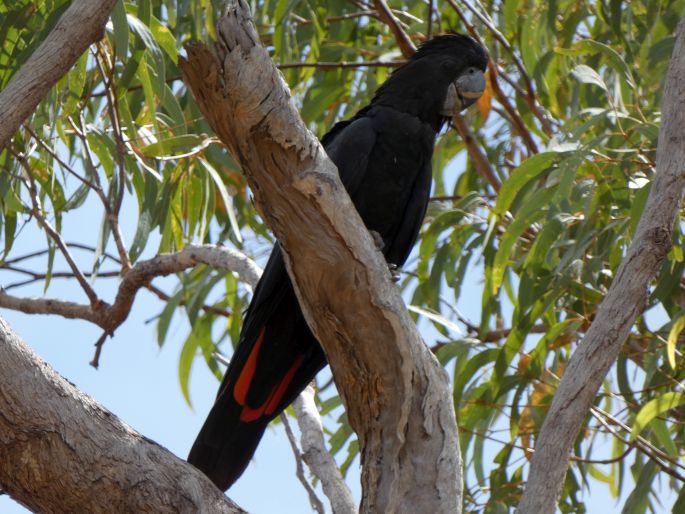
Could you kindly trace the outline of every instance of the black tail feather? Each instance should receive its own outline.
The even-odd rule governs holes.
[[[269,420],[264,418],[248,423],[239,420],[240,407],[236,402],[234,408],[219,401],[212,409],[189,453],[188,462],[204,472],[220,490],[225,491],[240,477],[249,463],[263,435]],[[225,433],[219,434],[213,433],[223,429]]]

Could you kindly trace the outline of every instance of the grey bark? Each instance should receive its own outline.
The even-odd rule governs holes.
[[[461,511],[462,486],[461,467],[453,403],[446,374],[423,343],[381,256],[364,226],[319,142],[305,127],[291,102],[288,87],[260,44],[245,1],[232,1],[218,27],[219,40],[218,57],[203,45],[187,46],[188,60],[181,63],[183,74],[208,122],[242,166],[263,217],[279,238],[305,317],[324,347],[352,427],[359,437],[362,466],[362,512],[456,513]]]
[[[314,399],[314,388],[309,386],[298,396],[293,405],[301,435],[301,443],[303,458],[316,477],[320,480],[324,493],[329,500],[333,514],[356,514],[358,510],[350,490],[344,480],[331,454],[326,448],[323,435],[323,426]]]
[[[116,0],[74,0],[70,7],[66,10],[51,32],[11,80],[5,89],[0,92],[0,152],[6,146],[20,125],[31,114],[53,85],[66,73],[89,46],[103,37],[105,25]]]
[[[203,474],[162,447],[142,436],[69,383],[34,353],[0,317],[0,463],[0,487],[32,511],[48,513],[100,513],[123,512],[148,513],[239,513],[244,512],[221,493]]]
[[[537,439],[527,484],[518,511],[523,514],[554,514],[562,488],[572,447],[599,387],[617,358],[620,350],[636,318],[644,309],[648,296],[648,288],[670,248],[674,221],[681,206],[685,187],[685,82],[685,20],[678,25],[675,47],[666,79],[657,152],[656,174],[648,200],[634,238],[610,288],[597,313],[595,320],[569,362]]]

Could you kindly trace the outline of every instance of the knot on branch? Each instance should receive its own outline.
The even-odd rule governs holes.
[[[671,231],[667,228],[663,226],[659,226],[650,230],[648,237],[648,241],[650,241],[654,248],[656,256],[660,261],[666,256],[672,245]]]
[[[315,171],[309,170],[299,175],[297,183],[297,188],[301,191],[307,194],[319,197],[323,194],[323,187],[327,188],[331,191],[335,191],[340,182],[336,180],[328,169],[326,172],[314,170]]]

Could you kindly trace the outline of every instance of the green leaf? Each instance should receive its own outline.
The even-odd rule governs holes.
[[[621,55],[613,48],[601,42],[591,39],[584,39],[575,43],[571,49],[555,49],[556,52],[565,55],[593,55],[598,52],[604,55],[607,59],[610,65],[626,82],[631,88],[636,89],[636,84],[631,69]]]
[[[677,498],[672,508],[671,513],[674,514],[682,514],[685,510],[685,488],[681,488]]]
[[[163,346],[166,339],[167,332],[176,310],[183,298],[182,291],[179,291],[166,302],[165,306],[160,315],[157,322],[157,343],[160,348]]]
[[[463,332],[459,326],[455,323],[445,318],[438,313],[434,311],[427,309],[414,305],[408,305],[407,309],[418,314],[427,318],[434,322],[462,335]]]
[[[182,348],[179,363],[179,382],[183,396],[189,406],[192,408],[192,404],[188,388],[190,375],[197,351],[203,345],[203,339],[210,340],[211,336],[210,332],[211,324],[207,318],[200,318],[194,325]]]
[[[543,189],[537,191],[531,198],[530,202],[524,206],[507,228],[500,241],[500,246],[497,251],[494,258],[491,275],[491,294],[496,294],[502,283],[509,259],[514,246],[517,242],[522,234],[535,222],[546,215],[544,208],[547,204],[548,200],[553,196],[555,190],[549,189]]]
[[[667,354],[669,363],[674,371],[676,371],[676,356],[675,354],[678,337],[685,327],[685,313],[681,313],[674,321],[669,332],[667,343]]]
[[[608,92],[608,88],[604,81],[596,71],[586,65],[580,64],[574,68],[571,73],[579,82],[587,84],[596,85],[603,89],[604,91]]]
[[[123,0],[118,0],[115,5],[111,15],[113,28],[114,46],[117,59],[122,63],[126,63],[127,59],[129,36],[129,25],[127,19],[126,11]]]
[[[635,439],[654,418],[671,409],[679,406],[685,404],[685,393],[671,392],[667,392],[651,400],[641,407],[636,416],[630,436],[631,441]]]
[[[344,478],[346,476],[350,466],[353,462],[355,457],[359,454],[359,444],[356,438],[349,442],[347,453],[347,456],[344,462],[340,466],[340,470]]]
[[[3,260],[5,259],[11,249],[13,244],[17,226],[17,217],[15,213],[9,213],[5,215],[4,232],[4,247]]]
[[[532,180],[536,178],[545,171],[549,169],[558,153],[554,152],[542,152],[527,159],[511,173],[510,177],[504,182],[498,195],[496,204],[492,211],[496,214],[502,215],[508,211],[517,194]]]
[[[649,497],[649,493],[651,489],[654,476],[657,471],[656,462],[649,460],[642,467],[637,478],[635,487],[627,499],[621,514],[644,514],[647,510]]]
[[[202,163],[209,174],[218,190],[225,207],[228,218],[233,232],[236,239],[239,243],[242,243],[242,236],[240,232],[240,228],[235,213],[235,209],[232,198],[229,194],[224,183],[216,170],[208,161],[201,157],[198,162]]]
[[[178,50],[176,44],[176,39],[169,29],[153,16],[150,23],[150,30],[154,39],[170,58],[175,65],[178,61]]]
[[[174,159],[182,158],[198,152],[207,146],[212,141],[195,134],[189,134],[187,135],[178,135],[165,138],[141,148],[141,152],[144,156],[161,158]]]
[[[136,261],[146,246],[152,227],[152,223],[153,217],[151,212],[146,208],[139,216],[135,235],[129,251],[129,256],[132,262]]]
[[[660,446],[667,454],[677,460],[679,455],[678,449],[669,430],[665,421],[658,418],[654,418],[650,421],[649,426],[658,441]]]
[[[150,52],[157,63],[163,63],[162,52],[160,47],[153,33],[148,26],[134,15],[128,12],[127,17],[127,21],[130,28],[140,39],[145,47]]]

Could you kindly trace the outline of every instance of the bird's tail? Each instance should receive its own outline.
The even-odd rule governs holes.
[[[257,332],[256,336],[241,342],[226,372],[216,400],[189,454],[188,461],[202,471],[222,490],[228,489],[243,472],[248,464],[269,422],[283,411],[307,385],[326,362],[319,344],[304,324],[296,339],[299,345],[281,344],[277,341],[280,331],[270,330],[266,327]]]
[[[270,419],[264,418],[249,422],[243,422],[238,418],[242,407],[229,399],[222,401],[223,397],[229,395],[224,395],[218,398],[195,441],[188,456],[188,461],[207,475],[217,487],[224,491],[228,489],[243,473],[256,449],[259,442]]]

